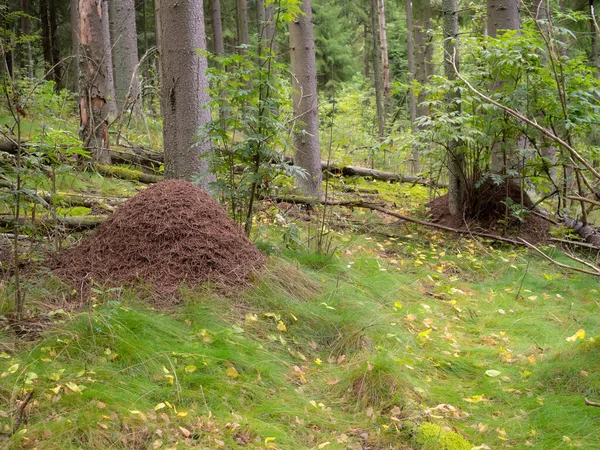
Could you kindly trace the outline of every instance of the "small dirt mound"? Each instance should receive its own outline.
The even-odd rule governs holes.
[[[181,180],[167,180],[156,184],[127,201],[93,234],[85,238],[76,246],[57,255],[53,263],[55,273],[76,286],[89,285],[92,280],[96,283],[117,286],[140,281],[150,283],[154,291],[161,296],[174,293],[182,282],[192,284],[205,281],[213,281],[226,285],[237,284],[246,280],[250,273],[262,266],[266,259],[219,204],[201,189],[191,183]]]
[[[549,236],[550,222],[536,215],[530,214],[525,216],[522,221],[509,215],[508,221],[506,217],[507,202],[518,205],[522,201],[525,209],[529,210],[533,208],[533,203],[527,194],[521,191],[520,187],[511,182],[508,187],[504,184],[494,184],[490,179],[476,187],[471,199],[467,199],[464,213],[453,217],[449,211],[447,195],[439,197],[427,203],[433,222],[457,229],[488,232],[506,236],[519,236],[531,243],[538,244],[544,242]]]

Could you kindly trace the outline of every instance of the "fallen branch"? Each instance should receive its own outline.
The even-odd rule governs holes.
[[[570,200],[584,202],[592,204],[598,206],[600,206],[600,201],[595,200],[584,197],[578,196],[568,196],[566,197]]]
[[[578,246],[581,247],[596,250],[600,250],[600,248],[594,245],[584,242],[575,241],[556,238],[550,238],[551,241],[566,245]]]
[[[10,434],[14,435],[17,431],[23,422],[24,422],[25,410],[27,406],[33,398],[34,390],[32,389],[27,395],[17,408],[16,413],[16,417],[13,428]]]
[[[594,266],[582,260],[571,255],[566,254],[569,258],[573,260],[582,264],[591,269],[592,270],[588,270],[581,268],[577,267],[568,265],[555,260],[540,250],[540,249],[521,238],[518,239],[531,249],[532,249],[538,253],[553,264],[564,269],[578,272],[594,276],[600,277],[600,268]]]
[[[406,176],[392,172],[388,172],[356,166],[339,166],[323,161],[322,160],[321,165],[323,171],[327,171],[334,174],[340,174],[344,176],[348,176],[369,177],[381,181],[401,183],[409,183],[440,188],[446,188],[448,187],[447,183],[416,176]]]
[[[596,407],[600,407],[600,403],[596,402],[589,401],[586,397],[585,401],[585,405],[590,406]]]
[[[362,201],[350,201],[330,200],[324,201],[309,197],[293,196],[274,196],[263,199],[279,202],[283,202],[295,204],[305,204],[309,205],[322,204],[345,207],[370,209],[409,222],[441,230],[463,235],[476,236],[508,243],[519,246],[526,245],[518,241],[492,234],[454,228],[418,219],[391,211],[383,207],[382,204],[371,203]]]

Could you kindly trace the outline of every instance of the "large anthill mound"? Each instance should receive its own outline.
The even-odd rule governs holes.
[[[220,205],[205,192],[191,183],[181,180],[167,180],[159,183],[138,194],[125,203],[93,234],[84,239],[76,246],[61,253],[56,257],[54,270],[61,277],[79,286],[93,282],[116,286],[140,281],[150,283],[155,291],[160,294],[174,292],[181,282],[193,284],[204,281],[213,281],[225,284],[235,284],[245,280],[252,271],[263,265],[265,258]]]
[[[535,243],[543,242],[548,238],[549,228],[549,221],[531,213],[534,206],[528,195],[518,185],[513,182],[497,184],[489,179],[483,182],[475,184],[471,191],[471,195],[466,199],[465,209],[462,214],[453,217],[449,211],[447,195],[436,198],[427,205],[430,211],[433,222],[458,229],[468,229],[506,235],[518,235],[530,242]],[[511,212],[510,205],[521,205],[528,213],[520,220]]]

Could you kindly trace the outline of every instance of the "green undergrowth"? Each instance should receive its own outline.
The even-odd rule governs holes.
[[[65,288],[49,276],[28,285],[28,303],[37,307],[39,321],[53,323],[31,342],[18,341],[4,330],[0,364],[0,431],[10,434],[14,426],[15,410],[31,391],[33,396],[26,409],[27,421],[3,444],[8,448],[114,448],[397,449],[596,448],[600,409],[584,406],[584,398],[600,401],[599,283],[582,274],[566,273],[524,251],[454,239],[406,225],[384,235],[336,235],[335,253],[319,255],[302,247],[289,248],[268,236],[263,244],[271,253],[268,265],[246,291],[225,293],[207,286],[182,290],[180,303],[168,308],[153,308],[142,289],[95,289],[87,307],[74,313],[47,306],[64,297]],[[3,309],[9,308],[10,285],[2,285]],[[547,248],[554,258],[565,259],[555,249]]]

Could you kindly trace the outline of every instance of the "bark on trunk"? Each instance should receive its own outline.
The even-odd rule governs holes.
[[[520,0],[487,0],[487,28],[489,37],[497,37],[504,31],[516,30],[520,29]],[[491,150],[491,171],[495,173],[505,173],[507,168],[507,163],[510,157],[500,143],[495,143]],[[497,90],[501,88],[501,81],[492,88]]]
[[[273,3],[270,3],[267,7],[265,4],[265,0],[257,0],[258,31],[259,39],[266,44],[266,45],[273,53],[275,50],[275,43],[274,39],[275,33],[274,12]]]
[[[391,99],[391,93],[390,74],[388,52],[386,24],[385,9],[385,0],[377,0],[378,6],[379,29],[379,33],[381,48],[382,71],[384,102],[384,110],[386,123],[391,114],[391,108],[392,104]]]
[[[108,16],[103,12],[107,4],[103,2],[97,4],[95,0],[79,0],[79,30],[80,46],[79,50],[80,80],[80,127],[81,137],[85,147],[91,152],[95,161],[104,164],[111,164],[108,139],[108,108],[107,104],[108,88],[105,58],[106,45],[105,38],[105,28],[109,25],[104,23]]]
[[[34,63],[32,51],[32,46],[30,41],[28,40],[24,47],[23,51],[24,61],[24,65],[27,70],[27,74],[28,78],[33,79],[34,77]],[[31,34],[31,24],[29,16],[30,12],[29,0],[21,0],[21,9],[26,15],[22,18],[22,34],[28,36]]]
[[[415,130],[416,110],[416,101],[412,85],[415,78],[414,49],[413,36],[414,36],[413,23],[412,0],[406,0],[405,5],[405,9],[407,25],[407,48],[408,70],[408,74],[410,86],[408,93],[410,113],[410,120],[411,130]],[[420,171],[419,162],[419,156],[418,149],[414,148],[412,152],[412,160],[410,166],[410,171],[413,175]]]
[[[248,53],[247,48],[249,44],[248,14],[247,9],[247,0],[237,0],[237,18],[238,40],[238,44],[240,47],[240,54],[244,55]]]
[[[363,25],[364,55],[363,54],[364,63],[364,75],[366,79],[370,79],[371,76],[370,71],[370,55],[369,44],[370,42],[369,37],[369,33],[368,24],[365,22]]]
[[[517,30],[520,28],[520,0],[487,0],[487,28],[489,37],[494,37],[498,36],[500,31]]]
[[[102,62],[106,75],[107,95],[106,100],[110,121],[117,117],[118,111],[116,100],[112,54],[112,48],[110,36],[110,29],[108,0],[101,0],[102,23],[103,29],[104,56]]]
[[[207,158],[201,157],[211,150],[210,143],[196,137],[202,126],[212,119],[208,106],[209,97],[207,93],[208,83],[206,75],[207,59],[197,51],[206,49],[205,34],[202,3],[195,0],[181,0],[175,3],[169,0],[158,0],[160,15],[159,34],[160,38],[161,98],[161,107],[163,119],[163,136],[165,160],[165,177],[191,180],[198,173],[203,176],[201,184],[205,189],[213,179],[209,174]]]
[[[71,78],[70,87],[73,92],[77,92],[79,87],[79,46],[78,13],[78,0],[70,0],[70,15],[71,27],[72,49],[72,55],[73,57],[69,65]]]
[[[459,214],[463,211],[464,202],[465,180],[465,159],[461,147],[460,137],[458,132],[456,136],[451,136],[447,143],[447,152],[449,175],[448,200],[450,214],[455,216]],[[454,65],[458,66],[458,34],[459,32],[457,0],[443,0],[442,4],[442,8],[444,39],[444,68],[445,76],[450,80],[454,80],[456,77],[454,69]],[[448,112],[451,114],[460,114],[460,94],[456,90],[452,90],[447,97]]]
[[[380,48],[378,28],[377,5],[377,0],[371,0],[371,25],[373,49],[373,58],[372,60],[376,100],[378,131],[378,135],[381,139],[385,133],[385,114],[383,102],[382,74]]]
[[[211,13],[212,21],[213,41],[214,51],[215,55],[220,56],[224,55],[224,45],[223,32],[221,11],[220,0],[211,0]]]
[[[311,7],[311,0],[305,0],[301,7],[303,14],[290,23],[289,27],[291,64],[293,93],[293,103],[294,115],[297,119],[294,136],[295,158],[296,163],[307,172],[304,176],[296,176],[296,182],[306,195],[320,197],[322,181],[319,135],[318,102],[315,49]]]
[[[61,81],[62,75],[61,71],[59,45],[58,47],[57,34],[56,9],[55,10],[54,0],[40,0],[40,14],[42,37],[42,43],[44,58],[46,65],[46,79],[55,82],[57,90],[61,88]]]
[[[136,69],[138,62],[138,53],[135,14],[135,0],[110,0],[110,32],[112,47],[112,58],[113,62],[116,102],[119,112],[133,103],[135,112],[139,110],[140,83]]]

